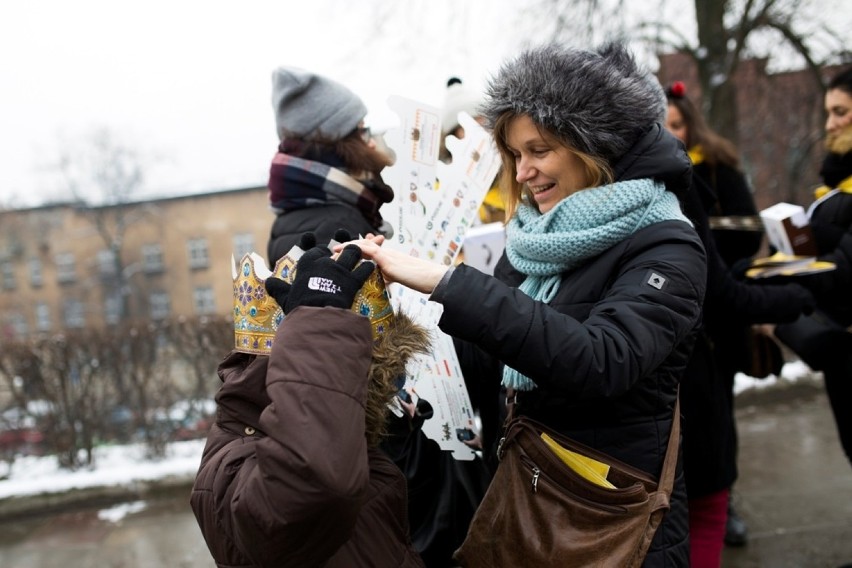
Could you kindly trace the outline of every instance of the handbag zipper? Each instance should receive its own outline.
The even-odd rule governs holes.
[[[530,457],[525,454],[520,454],[520,461],[524,463],[527,467],[531,469],[532,475],[531,482],[532,492],[537,494],[537,489],[538,481],[542,473],[539,467],[534,463]]]
[[[531,470],[532,474],[531,484],[533,493],[537,493],[537,486],[539,478],[543,475],[551,485],[561,488],[560,491],[565,492],[564,487],[541,470],[528,455],[523,453],[518,457],[522,463]],[[593,500],[571,491],[572,498],[586,503],[594,508],[620,514],[626,513],[627,508],[623,505],[618,505],[603,503]]]

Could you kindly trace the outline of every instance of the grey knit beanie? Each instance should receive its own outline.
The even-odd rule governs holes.
[[[640,69],[630,52],[621,44],[611,42],[594,51],[567,48],[553,44],[530,49],[504,65],[489,82],[482,110],[489,125],[493,126],[498,118],[505,112],[528,115],[535,123],[549,131],[571,147],[585,153],[603,158],[612,166],[654,123],[665,120],[666,99],[662,86],[650,72]]]
[[[272,72],[272,102],[279,140],[289,137],[299,138],[309,140],[320,138],[333,141],[341,139],[353,131],[367,114],[367,108],[360,98],[342,84],[327,78],[301,69],[290,67],[280,67]]]

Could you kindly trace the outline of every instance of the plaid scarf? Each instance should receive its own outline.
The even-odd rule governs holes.
[[[321,162],[297,157],[283,152],[277,152],[272,161],[268,186],[270,205],[273,211],[277,214],[293,210],[335,203],[341,203],[356,207],[374,227],[379,228],[384,224],[378,208],[393,199],[393,190],[378,177],[368,180],[357,180],[344,171]]]

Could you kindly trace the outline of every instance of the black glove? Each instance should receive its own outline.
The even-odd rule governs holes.
[[[308,251],[316,246],[316,237],[314,233],[310,232],[306,232],[301,235],[298,247],[304,251]]]
[[[797,301],[801,307],[801,313],[807,316],[812,314],[816,308],[816,300],[811,291],[800,284],[792,283],[788,286],[791,288],[791,294],[793,301]]]
[[[750,256],[745,258],[739,259],[732,264],[729,268],[729,270],[733,278],[741,281],[746,279],[746,273],[751,267],[753,260]]]
[[[361,258],[361,249],[355,245],[347,245],[336,260],[330,259],[331,253],[327,248],[315,247],[306,252],[299,260],[296,267],[296,275],[292,286],[275,277],[268,278],[265,284],[267,292],[278,302],[286,315],[297,306],[313,306],[317,307],[330,306],[349,309],[357,293],[376,267],[372,262],[365,262],[355,268]]]
[[[265,288],[267,292],[283,310],[285,306],[287,298],[291,289],[291,285],[287,283],[283,280],[273,276],[269,276],[265,282]]]
[[[275,299],[279,306],[283,309],[291,289],[291,285],[281,279],[274,277],[269,277],[265,282],[265,288],[268,294]],[[304,251],[308,251],[316,246],[316,237],[314,233],[310,232],[305,232],[301,235],[298,247]],[[330,257],[331,253],[329,250],[328,254]]]
[[[353,240],[353,239],[349,231],[344,228],[339,228],[334,234],[333,239],[340,243],[344,243]]]

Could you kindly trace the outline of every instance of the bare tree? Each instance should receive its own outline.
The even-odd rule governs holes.
[[[113,268],[102,276],[102,285],[107,292],[118,292],[117,321],[121,322],[132,315],[129,305],[131,268],[124,258],[124,237],[131,226],[151,215],[151,208],[130,205],[137,198],[144,181],[144,159],[141,153],[134,148],[118,140],[114,133],[106,128],[96,129],[82,144],[71,146],[61,153],[57,168],[69,194],[76,204],[78,213],[88,218],[109,253]]]
[[[694,0],[697,35],[693,38],[683,33],[683,28],[674,22],[647,19],[640,23],[638,36],[657,45],[658,51],[676,51],[689,55],[695,63],[702,94],[701,98],[708,121],[718,132],[735,142],[739,140],[737,124],[739,115],[734,74],[745,58],[767,58],[771,68],[791,68],[803,66],[811,71],[817,85],[822,85],[821,69],[826,65],[848,61],[851,55],[845,45],[845,30],[833,30],[830,26],[831,11],[825,11],[825,3],[812,0]]]
[[[823,66],[851,60],[844,28],[831,16],[844,13],[845,8],[839,0],[695,0],[685,9],[683,0],[662,0],[630,3],[623,0],[516,0],[509,6],[492,2],[487,12],[473,3],[454,3],[445,15],[446,33],[440,44],[458,50],[465,46],[459,38],[471,33],[471,28],[493,25],[495,13],[511,13],[512,22],[502,22],[494,31],[501,39],[501,46],[521,47],[533,43],[556,41],[585,48],[608,40],[622,39],[655,53],[680,52],[690,55],[697,67],[705,113],[711,125],[725,136],[737,142],[737,94],[733,76],[741,62],[748,58],[768,58],[770,69],[808,68],[820,85]],[[390,30],[401,23],[414,30],[436,8],[434,2],[416,2],[375,4],[371,19],[379,29],[371,41],[376,42],[391,35]],[[462,22],[468,29],[459,28]]]
[[[129,419],[133,432],[139,435],[150,457],[162,457],[173,430],[167,411],[178,398],[177,379],[173,372],[175,367],[172,355],[164,346],[166,338],[163,333],[163,327],[157,324],[141,322],[137,324],[116,328],[105,343],[110,345],[110,353],[104,362],[107,367],[105,377],[121,376],[122,392],[119,399],[122,407],[130,410]]]
[[[182,317],[168,323],[163,333],[168,339],[170,347],[181,361],[190,368],[194,383],[188,399],[195,401],[209,399],[220,384],[216,377],[216,372],[219,361],[233,348],[234,328],[231,318],[211,317],[189,318]]]
[[[171,416],[170,411],[178,400],[197,398],[198,408],[190,408],[197,418],[204,418],[200,400],[209,398],[215,387],[215,367],[229,346],[225,339],[232,327],[222,318],[208,325],[187,322],[181,327],[185,340],[194,335],[198,352],[192,361],[181,360],[171,344],[171,332],[167,324],[145,324],[121,326],[115,329],[92,327],[76,331],[72,334],[8,341],[0,352],[0,382],[10,399],[9,406],[0,410],[15,410],[15,415],[31,418],[44,436],[45,450],[56,455],[60,466],[71,469],[89,466],[94,460],[93,450],[98,443],[141,441],[148,455],[155,458],[163,456],[168,443],[180,428],[179,417]],[[204,393],[186,392],[184,374],[188,363],[204,380]],[[0,460],[11,462],[15,455],[0,455]],[[119,374],[122,378],[121,383],[114,380]],[[200,325],[193,334],[193,324]],[[0,432],[5,428],[0,420]]]
[[[5,343],[0,360],[0,372],[15,407],[35,420],[44,435],[48,450],[56,455],[61,466],[72,470],[94,463],[93,449],[103,431],[104,410],[112,407],[115,396],[110,384],[100,376],[99,369],[103,347],[108,344],[109,336],[99,332],[91,331],[70,336],[60,335],[28,341],[17,341]]]
[[[25,343],[8,338],[0,351],[0,383],[10,401],[0,417],[0,432],[11,432],[18,431],[37,420],[31,400],[43,398],[43,392],[37,387],[41,384],[40,380],[28,381],[23,378],[37,376],[39,372],[39,360],[37,354]],[[5,463],[9,472],[21,448],[13,443],[0,449],[0,461]]]

